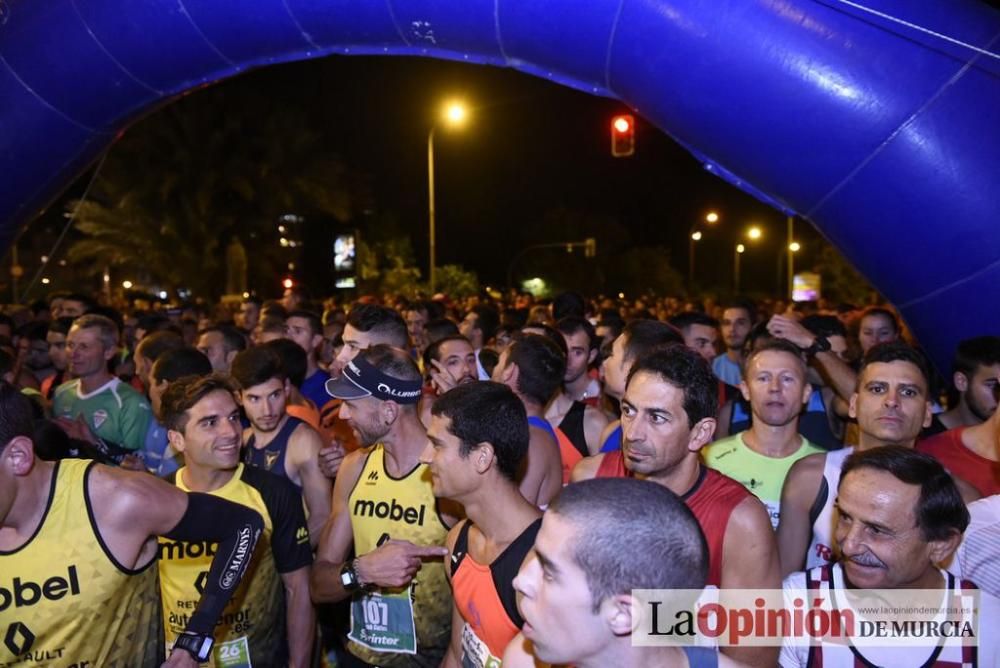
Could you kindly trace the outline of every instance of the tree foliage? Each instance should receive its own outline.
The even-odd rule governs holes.
[[[107,265],[121,268],[170,289],[185,287],[199,294],[217,296],[225,286],[225,246],[235,234],[251,249],[251,282],[270,281],[284,270],[277,243],[276,219],[287,211],[316,211],[343,221],[350,219],[356,204],[356,180],[338,160],[323,151],[298,109],[270,106],[272,113],[253,116],[253,95],[244,91],[238,99],[228,99],[222,90],[212,89],[198,94],[197,105],[182,100],[138,123],[112,146],[88,202],[71,202],[70,209],[77,209],[77,228],[84,238],[71,246],[67,258],[82,271],[96,272]]]
[[[876,290],[831,244],[823,244],[816,268],[822,279],[822,293],[826,298],[836,302],[844,302],[861,305],[867,303]]]

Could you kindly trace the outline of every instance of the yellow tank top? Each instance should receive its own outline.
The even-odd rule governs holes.
[[[284,588],[274,556],[274,544],[277,539],[281,544],[280,552],[306,553],[288,567],[308,564],[311,559],[304,519],[296,526],[284,526],[285,535],[275,536],[276,515],[291,503],[302,504],[291,483],[272,474],[240,464],[229,481],[211,494],[256,510],[264,518],[265,528],[244,579],[224,610],[213,634],[216,643],[207,666],[277,666],[287,662]],[[206,578],[217,548],[215,543],[182,542],[161,538],[159,546],[159,566],[167,648],[172,647],[177,637],[185,628],[201,597],[202,581]],[[175,484],[186,493],[190,491],[183,483],[183,468],[175,475]],[[299,509],[295,517],[303,518]]]
[[[86,666],[90,668],[159,666],[164,653],[155,560],[135,570],[125,568],[107,551],[96,529],[87,492],[88,477],[92,461],[69,459],[56,463],[47,508],[36,533],[23,546],[8,552],[0,551],[0,665],[51,666]]]
[[[444,545],[448,530],[438,512],[429,468],[421,463],[402,478],[393,478],[387,473],[384,463],[384,448],[380,443],[371,450],[357,482],[349,497],[355,552],[359,556],[371,552],[389,538],[409,541],[418,545]],[[416,642],[416,653],[399,653],[375,649],[360,642],[361,633],[354,621],[360,622],[360,599],[366,597],[356,594],[352,606],[352,629],[350,648],[352,653],[370,664],[395,668],[401,666],[439,666],[449,643],[452,599],[442,560],[426,560],[409,587]],[[386,596],[401,596],[405,590],[380,592]],[[377,611],[378,607],[367,601],[368,607]]]

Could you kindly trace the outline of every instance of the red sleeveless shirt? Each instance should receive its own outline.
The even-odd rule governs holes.
[[[721,581],[723,546],[726,529],[733,509],[751,494],[742,484],[715,470],[701,465],[699,475],[694,486],[680,497],[693,513],[702,529],[708,546],[710,562],[707,584],[720,587]],[[605,454],[599,466],[595,477],[633,477],[633,473],[624,466],[624,458],[621,451],[613,451]]]

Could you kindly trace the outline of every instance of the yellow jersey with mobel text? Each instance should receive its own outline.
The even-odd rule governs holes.
[[[242,581],[221,615],[213,635],[215,642],[208,665],[223,668],[267,667],[285,665],[288,657],[284,589],[281,575],[312,564],[312,555],[301,497],[296,489],[288,480],[263,470],[240,464],[229,481],[209,494],[252,508],[262,516],[265,526],[252,560]],[[160,538],[159,564],[166,643],[170,648],[186,626],[199,601],[217,547],[216,543],[183,542]],[[174,474],[174,483],[187,493],[182,468]]]
[[[87,485],[94,462],[69,458],[55,463],[49,495],[40,525],[28,541],[14,550],[0,551],[0,667],[155,668],[163,661],[164,649],[155,558],[136,569],[125,568],[110,553],[97,527]]]
[[[350,651],[367,663],[388,668],[439,666],[449,645],[452,598],[442,560],[425,560],[409,586],[396,590],[380,590],[356,593],[351,601]],[[434,497],[429,467],[419,464],[402,477],[394,478],[386,471],[384,445],[378,444],[370,450],[358,480],[349,498],[355,553],[359,556],[369,553],[389,539],[405,540],[420,546],[444,546],[448,528],[439,514],[437,499]]]

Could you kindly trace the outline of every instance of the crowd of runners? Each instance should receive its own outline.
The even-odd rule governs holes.
[[[997,666],[1000,607],[1000,335],[974,331],[956,347],[951,367],[934,370],[891,307],[769,301],[595,298],[567,292],[542,302],[525,295],[417,300],[365,297],[351,303],[311,302],[298,286],[279,299],[172,308],[103,304],[84,294],[57,293],[44,303],[5,308],[0,328],[0,668],[11,666],[445,666],[449,668],[519,666]],[[981,599],[973,635],[934,633],[893,645],[820,637],[764,643],[650,643],[637,638],[643,611],[635,590],[782,591],[836,596],[847,590],[925,590],[947,601],[976,590]]]

